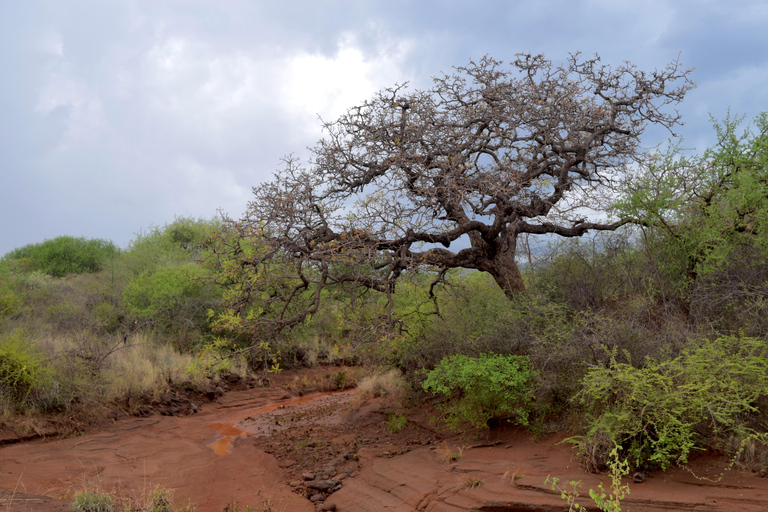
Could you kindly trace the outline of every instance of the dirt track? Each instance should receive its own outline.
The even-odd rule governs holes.
[[[200,512],[218,512],[235,503],[240,510],[250,510],[314,511],[316,506],[303,496],[313,496],[340,511],[528,511],[566,510],[563,501],[543,484],[547,475],[583,482],[582,495],[601,480],[580,470],[568,446],[555,444],[558,438],[535,440],[515,429],[499,429],[482,434],[481,439],[452,437],[434,431],[424,412],[411,411],[406,428],[393,435],[386,426],[387,418],[377,402],[352,411],[350,392],[290,398],[285,387],[292,377],[288,372],[273,381],[273,386],[227,393],[198,413],[182,417],[160,416],[122,419],[98,432],[60,440],[39,440],[0,447],[0,499],[0,509],[12,511],[41,511],[68,510],[70,497],[84,486],[97,486],[124,496],[142,497],[159,485],[176,490],[177,502],[196,502]],[[717,484],[701,480],[678,468],[667,473],[650,474],[643,484],[633,484],[624,510],[637,511],[685,510],[708,511],[768,511],[768,480],[749,473],[731,471]],[[723,461],[701,458],[694,462],[693,470],[701,476],[715,476]],[[334,487],[319,491],[329,482]]]

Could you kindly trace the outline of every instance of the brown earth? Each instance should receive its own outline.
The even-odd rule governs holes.
[[[132,410],[136,414],[165,413],[144,417],[115,417],[98,431],[68,438],[47,437],[13,443],[14,435],[0,429],[0,484],[0,511],[69,511],[72,495],[83,488],[101,488],[140,502],[158,485],[175,490],[176,503],[195,502],[201,512],[246,510],[299,511],[329,510],[348,511],[561,511],[567,508],[560,496],[543,483],[549,474],[565,481],[580,480],[582,495],[602,482],[608,486],[608,475],[590,475],[581,469],[569,445],[558,444],[562,436],[537,439],[515,428],[500,428],[457,437],[435,428],[424,409],[403,410],[377,399],[357,408],[353,390],[292,397],[300,374],[303,383],[335,372],[339,369],[316,368],[299,373],[290,370],[274,377],[270,388],[247,388],[228,392],[209,403],[205,397],[175,395],[148,401]],[[711,481],[722,472],[723,458],[699,457],[689,468],[649,474],[643,483],[632,483],[623,511],[768,511],[768,480],[748,472],[728,471],[718,483]],[[407,415],[406,425],[395,435],[387,425],[393,415]]]

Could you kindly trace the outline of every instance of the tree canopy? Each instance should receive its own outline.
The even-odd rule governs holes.
[[[259,311],[243,321],[251,326],[291,327],[318,309],[324,287],[349,284],[391,294],[403,273],[426,268],[435,269],[438,282],[449,268],[465,268],[488,272],[510,298],[525,288],[515,259],[518,236],[524,234],[578,237],[592,230],[614,230],[630,220],[621,218],[597,220],[624,169],[644,157],[639,138],[649,124],[672,129],[679,123],[679,113],[666,107],[681,101],[692,84],[677,60],[660,70],[645,72],[630,64],[614,68],[575,53],[559,66],[539,55],[520,54],[509,66],[488,56],[433,79],[432,88],[411,91],[405,84],[385,89],[332,122],[324,122],[325,135],[312,150],[312,159],[306,166],[289,156],[273,180],[254,187],[254,198],[240,221],[228,220],[229,234],[221,237],[214,250],[222,281],[231,284],[233,314],[259,300]]]

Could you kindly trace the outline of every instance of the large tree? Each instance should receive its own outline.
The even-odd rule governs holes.
[[[258,299],[260,314],[250,313],[251,325],[290,326],[302,321],[319,306],[324,287],[348,283],[390,293],[403,272],[423,268],[436,269],[438,278],[451,267],[488,271],[509,297],[525,289],[515,258],[518,238],[521,234],[579,236],[591,230],[613,230],[628,221],[624,219],[597,220],[593,212],[601,210],[621,171],[641,158],[640,137],[649,123],[671,129],[680,121],[676,111],[665,108],[680,101],[692,85],[676,60],[660,71],[644,72],[629,64],[616,68],[601,64],[599,58],[583,59],[578,53],[559,66],[539,55],[520,54],[509,66],[488,56],[435,79],[430,89],[410,91],[404,84],[382,91],[333,122],[323,122],[326,135],[312,150],[313,157],[306,167],[290,156],[272,181],[254,187],[254,198],[242,220],[229,222],[232,229],[216,250],[220,262],[229,261],[229,271],[221,274],[233,287],[234,314]]]

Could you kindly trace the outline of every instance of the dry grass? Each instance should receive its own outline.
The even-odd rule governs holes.
[[[354,402],[354,406],[358,408],[373,398],[381,397],[385,397],[387,402],[396,403],[401,402],[404,398],[408,390],[408,383],[402,376],[401,372],[395,369],[384,372],[378,372],[371,375],[360,380],[357,386],[357,395]]]
[[[201,389],[207,384],[206,375],[223,371],[247,375],[247,362],[242,358],[233,360],[216,358],[212,353],[197,355],[181,353],[171,345],[157,338],[150,332],[138,332],[130,336],[126,341],[114,337],[105,339],[86,333],[59,336],[47,335],[37,340],[37,346],[45,356],[52,376],[52,384],[40,397],[40,402],[58,403],[66,409],[72,400],[81,403],[112,401],[143,393],[158,395],[168,390],[174,384],[186,383]],[[0,410],[4,408],[0,399]]]
[[[72,510],[78,512],[115,512],[119,511],[130,512],[193,512],[197,509],[196,505],[190,502],[179,506],[174,505],[174,490],[165,488],[158,485],[153,488],[147,485],[140,491],[128,491],[124,489],[118,489],[111,492],[107,492],[91,485],[83,485],[81,490],[75,493]]]
[[[464,448],[463,446],[455,447],[455,448],[450,446],[444,441],[441,446],[437,447],[435,451],[441,460],[447,464],[454,462],[456,462],[461,459],[463,455]]]

